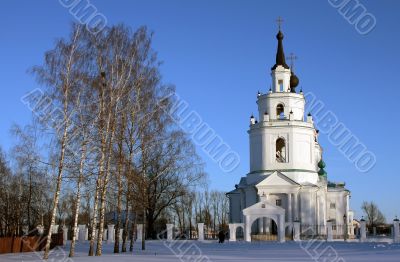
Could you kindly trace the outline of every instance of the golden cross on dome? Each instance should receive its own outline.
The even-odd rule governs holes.
[[[278,17],[276,21],[278,25],[279,31],[281,30],[281,27],[284,21],[281,17]]]
[[[293,70],[295,60],[299,59],[298,58],[294,53],[290,53],[290,55],[286,58],[291,61],[291,67]]]

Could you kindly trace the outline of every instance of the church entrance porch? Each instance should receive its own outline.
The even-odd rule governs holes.
[[[261,201],[243,210],[243,214],[245,219],[244,231],[245,237],[244,235],[245,241],[250,242],[253,240],[276,240],[280,242],[285,242],[285,210],[278,206],[274,206],[270,204],[265,201]],[[253,224],[258,224],[259,231],[257,235],[252,235],[252,228]],[[272,233],[276,232],[276,234]]]

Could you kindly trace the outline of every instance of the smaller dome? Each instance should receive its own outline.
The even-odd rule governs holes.
[[[321,159],[318,164],[318,167],[322,169],[326,167],[326,166],[325,162]]]
[[[290,86],[291,90],[293,90],[299,85],[299,79],[295,74],[293,71],[290,77]],[[291,91],[293,92],[295,91]]]
[[[321,176],[327,177],[327,172],[322,168],[318,171],[318,175]]]

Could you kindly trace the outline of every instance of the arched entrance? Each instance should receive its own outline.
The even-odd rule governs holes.
[[[243,214],[245,218],[245,241],[251,242],[251,229],[254,222],[261,218],[268,218],[275,222],[276,226],[277,235],[277,239],[280,243],[285,241],[285,210],[278,206],[274,206],[270,204],[265,201],[261,201],[243,210]]]
[[[268,217],[261,217],[256,220],[255,220],[251,226],[252,233],[251,234],[251,240],[254,241],[277,241],[278,239],[278,226],[275,220]]]

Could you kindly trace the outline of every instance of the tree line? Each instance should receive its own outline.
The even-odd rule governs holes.
[[[176,222],[182,229],[201,220],[215,229],[227,223],[227,204],[225,195],[221,192],[199,193],[199,189],[206,185],[206,175],[203,164],[190,138],[181,129],[170,114],[174,111],[174,86],[163,83],[160,68],[161,63],[152,47],[153,34],[144,26],[134,30],[123,25],[107,27],[97,34],[92,34],[81,25],[73,24],[70,34],[67,38],[57,40],[53,48],[45,53],[43,63],[32,67],[31,72],[40,86],[21,99],[32,111],[32,124],[23,127],[13,126],[12,131],[16,141],[7,157],[4,152],[0,152],[0,172],[1,216],[0,235],[20,235],[24,226],[28,226],[31,233],[39,225],[45,225],[47,237],[44,259],[48,259],[53,225],[68,224],[75,233],[79,224],[87,224],[89,228],[89,256],[102,255],[103,231],[111,214],[115,223],[115,236],[123,230],[122,244],[115,238],[114,252],[124,252],[133,245],[133,230],[135,223],[145,224],[144,232],[147,238],[156,238],[159,224]],[[73,257],[77,235],[73,233],[69,255]],[[142,248],[146,245],[143,239]]]

